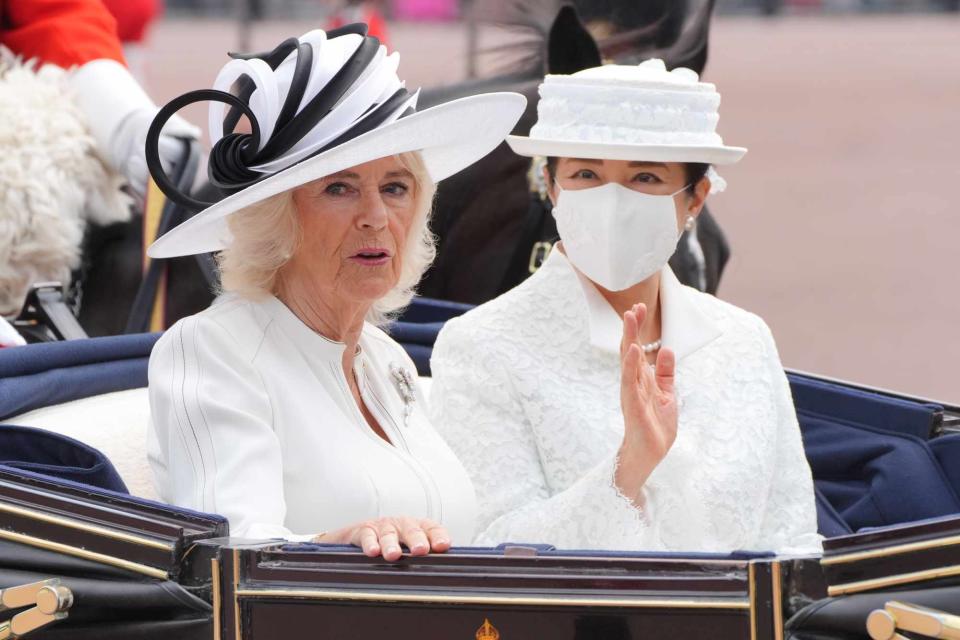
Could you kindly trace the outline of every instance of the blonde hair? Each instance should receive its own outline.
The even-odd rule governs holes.
[[[256,299],[276,292],[279,271],[298,249],[302,236],[296,207],[290,190],[266,199],[232,214],[226,219],[233,240],[218,256],[222,292],[231,292],[250,299]],[[436,255],[435,238],[428,226],[437,187],[429,175],[419,152],[409,152],[396,156],[403,167],[412,173],[416,182],[414,218],[409,231],[398,282],[387,294],[372,305],[367,315],[367,321],[379,326],[389,323],[407,306],[414,295],[416,286]]]

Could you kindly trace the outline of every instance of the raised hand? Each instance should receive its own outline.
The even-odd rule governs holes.
[[[333,532],[322,534],[314,538],[315,542],[338,544],[351,544],[361,548],[368,557],[376,557],[382,555],[385,560],[394,561],[400,558],[402,554],[401,544],[407,547],[413,556],[425,555],[431,552],[444,552],[450,548],[450,536],[445,527],[431,520],[408,517],[386,517],[355,524]]]
[[[667,453],[676,439],[678,418],[676,399],[674,391],[675,354],[667,348],[660,348],[655,366],[648,365],[641,347],[640,332],[647,315],[646,305],[638,304],[624,314],[623,321],[624,328],[621,344],[621,406],[624,418],[624,438],[618,454],[619,461],[615,481],[621,493],[642,507],[642,489],[650,475]]]

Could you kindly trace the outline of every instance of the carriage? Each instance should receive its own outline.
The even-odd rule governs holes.
[[[960,638],[960,408],[790,371],[789,375],[815,483],[820,531],[826,536],[823,557],[778,556],[757,548],[728,554],[620,552],[553,548],[547,541],[508,541],[495,548],[460,547],[446,553],[389,562],[366,557],[353,547],[231,538],[227,521],[216,514],[197,513],[159,502],[151,493],[142,443],[148,411],[145,391],[147,359],[157,333],[30,345],[0,353],[0,529],[0,638],[198,638],[263,640],[311,635],[334,638],[402,637],[488,640],[522,638],[621,639],[648,637],[775,638]],[[391,328],[428,382],[430,345],[445,320],[464,311],[465,305],[420,299]]]
[[[223,516],[189,511],[158,501],[151,489],[145,451],[147,361],[157,333],[43,343],[0,352],[0,638],[133,639],[167,638],[249,640],[312,635],[335,638],[519,639],[748,638],[752,640],[926,637],[960,638],[960,407],[790,371],[789,376],[815,484],[820,532],[826,537],[823,556],[776,555],[764,549],[743,549],[730,554],[621,552],[554,548],[547,540],[514,540],[493,548],[459,547],[445,553],[390,562],[368,558],[353,547],[232,538]],[[441,194],[438,209],[460,217],[437,219],[448,272],[485,289],[467,293],[463,280],[441,282],[442,261],[421,290],[484,300],[513,285],[514,274],[497,273],[488,283],[476,277],[486,263],[517,264],[522,276],[533,269],[544,240],[554,233],[542,201],[527,194],[524,165],[514,174],[517,216],[492,223],[487,213],[509,208],[478,201],[485,227],[515,242],[490,242],[507,250],[471,265],[456,245],[456,223],[464,224],[457,190],[473,180],[463,175]],[[391,329],[428,381],[431,346],[443,322],[467,309],[462,304],[419,299]],[[567,14],[548,29],[557,45],[548,51],[552,69],[562,73],[599,64],[601,52]],[[41,286],[28,301],[22,327],[37,325],[40,339],[77,337],[79,329],[54,288]],[[702,67],[706,56],[706,25],[713,2],[707,2],[693,31],[700,34],[668,56],[684,66]],[[707,260],[694,279],[713,289],[727,255],[724,242],[700,237]],[[104,287],[103,297],[117,298],[119,269],[87,275]],[[151,262],[142,299],[154,300],[162,276]],[[169,279],[202,284],[196,311],[211,299],[202,277],[174,277],[178,265],[172,264]],[[155,309],[136,306],[128,326],[150,327]],[[539,61],[529,74],[509,78],[531,91],[544,71]],[[487,161],[496,169],[513,157],[502,148]],[[161,217],[148,237],[176,222]],[[491,86],[477,83],[455,89],[473,93]],[[95,308],[95,291],[86,290],[87,308]],[[571,52],[588,52],[587,59],[571,59]],[[208,269],[187,261],[194,274]],[[124,327],[104,326],[104,334]]]

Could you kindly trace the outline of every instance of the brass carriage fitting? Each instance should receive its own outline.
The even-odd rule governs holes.
[[[0,590],[0,611],[31,606],[32,608],[17,614],[10,620],[0,624],[0,640],[14,640],[58,620],[67,617],[67,612],[73,603],[73,595],[70,589],[60,584],[60,580],[56,578]]]
[[[960,617],[933,609],[896,601],[886,602],[884,609],[873,611],[867,618],[867,630],[872,640],[907,640],[897,630],[918,634],[928,637],[949,640],[960,640]]]
[[[906,640],[903,635],[896,633],[896,621],[891,614],[884,610],[875,610],[869,614],[866,625],[869,636],[873,640]]]

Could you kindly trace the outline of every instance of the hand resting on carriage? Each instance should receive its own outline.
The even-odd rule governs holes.
[[[619,491],[639,507],[643,506],[642,490],[649,476],[666,455],[676,439],[678,418],[677,404],[674,391],[675,355],[670,349],[661,348],[657,354],[655,366],[649,366],[645,359],[640,339],[640,332],[647,315],[646,305],[638,304],[624,313],[621,346],[621,406],[624,419],[624,437],[618,452],[618,464],[615,476],[615,483]]]
[[[385,517],[374,520],[369,520],[334,531],[316,536],[313,542],[332,544],[351,544],[361,548],[365,555],[372,557],[382,556],[386,561],[395,561],[402,556],[401,544],[409,548],[411,556],[421,556],[433,552],[443,552],[449,550],[451,537],[446,528],[432,520],[407,517]]]

